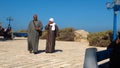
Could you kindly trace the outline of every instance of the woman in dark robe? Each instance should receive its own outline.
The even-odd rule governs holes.
[[[110,57],[109,68],[120,68],[120,32],[118,36],[118,37],[115,41],[114,46],[113,44],[114,48],[113,46],[112,51]]]
[[[52,18],[50,18],[48,23],[45,27],[45,28],[47,31],[47,37],[46,44],[46,48],[45,52],[48,53],[53,53],[55,50],[55,42],[56,38],[58,35],[58,26],[57,26],[55,22],[54,24],[54,19]]]

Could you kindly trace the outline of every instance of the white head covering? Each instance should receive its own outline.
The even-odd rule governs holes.
[[[54,22],[54,18],[50,18],[49,21]]]
[[[50,18],[49,21],[53,22],[53,23],[49,25],[52,26],[51,30],[54,31],[55,31],[55,24],[57,23],[54,22],[54,18]]]

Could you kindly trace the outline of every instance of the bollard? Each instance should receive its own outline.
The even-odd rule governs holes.
[[[97,49],[95,48],[90,48],[86,49],[84,64],[84,68],[98,68],[97,59],[96,53]]]

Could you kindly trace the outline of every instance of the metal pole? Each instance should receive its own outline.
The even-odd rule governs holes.
[[[117,37],[117,15],[114,10],[114,14],[113,27],[113,41],[115,41]]]
[[[11,29],[11,25],[10,24],[12,20],[11,18],[9,21],[9,27],[7,28]]]
[[[10,17],[8,17],[7,19],[8,23],[9,21],[8,28],[11,29],[11,24],[10,26],[11,21],[12,21],[14,20]]]
[[[117,14],[119,10],[120,12],[120,0],[114,0],[112,3],[108,2],[106,6],[108,10],[109,9],[113,9],[114,14],[113,19],[113,41],[115,41],[117,37]]]
[[[9,17],[8,21],[9,21],[8,29],[10,26],[10,21],[11,21]]]

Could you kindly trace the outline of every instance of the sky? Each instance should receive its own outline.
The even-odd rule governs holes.
[[[85,30],[89,32],[98,32],[108,30],[112,30],[113,28],[113,11],[112,9],[108,10],[106,8],[106,3],[109,2],[113,2],[113,0],[0,0],[0,23],[1,21],[3,26],[5,29],[8,25],[7,17],[11,17],[14,19],[11,22],[12,29],[16,31],[16,30],[27,29],[28,25],[31,20],[33,20],[33,15],[36,14],[38,15],[38,18],[42,23],[44,27],[48,23],[49,19],[49,18],[53,17],[55,21],[55,23],[59,26],[60,30],[62,28],[66,28],[70,27],[74,28],[78,30],[79,29]],[[120,23],[120,13],[118,13],[117,20],[117,28],[119,31]]]

